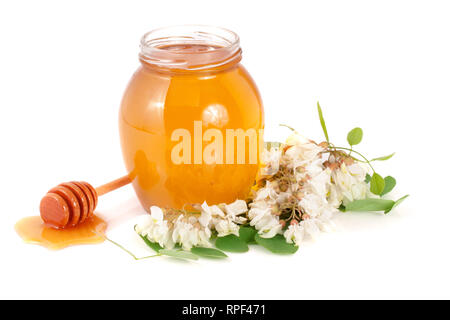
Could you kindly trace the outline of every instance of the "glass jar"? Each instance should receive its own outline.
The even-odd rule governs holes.
[[[148,211],[151,205],[170,208],[182,208],[186,205],[206,202],[210,205],[233,202],[237,199],[246,199],[259,169],[259,160],[264,122],[262,102],[255,84],[247,71],[240,63],[242,51],[239,42],[239,38],[234,32],[221,28],[201,26],[181,26],[158,29],[145,34],[141,41],[140,66],[133,76],[124,94],[120,111],[119,121],[121,144],[126,167],[133,182],[133,186],[142,205]],[[255,138],[253,131],[257,134],[257,150],[254,149]]]

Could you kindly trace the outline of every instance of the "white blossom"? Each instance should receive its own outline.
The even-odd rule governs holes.
[[[277,193],[275,190],[275,184],[269,181],[266,181],[266,183],[265,187],[258,190],[255,198],[254,201],[263,200],[269,198],[273,200],[275,200],[277,197]]]
[[[210,223],[212,219],[212,215],[213,215],[211,208],[207,205],[206,200],[201,206],[201,214],[198,220],[199,220],[199,223],[204,227],[209,227]]]
[[[239,199],[234,202],[230,204],[224,205],[226,214],[230,217],[233,222],[240,224],[243,224],[248,220],[244,217],[240,215],[246,214],[248,210],[247,203],[243,200],[239,200]]]
[[[315,240],[318,236],[320,232],[320,229],[317,224],[317,219],[313,218],[309,219],[306,219],[300,222],[300,224],[304,229],[306,234],[308,234],[311,238]]]
[[[262,237],[266,238],[270,238],[274,236],[281,231],[282,227],[279,221],[278,217],[272,214],[272,209],[269,203],[263,201],[259,201],[252,204],[252,208],[250,209],[248,213],[250,221],[250,225],[255,227],[255,228]]]
[[[202,213],[199,219],[201,223],[207,223],[208,220],[208,225],[214,229],[218,232],[218,236],[221,237],[231,234],[239,235],[239,227],[238,223],[244,223],[246,220],[246,218],[238,216],[247,212],[248,208],[246,202],[242,200],[237,200],[232,203],[227,205],[223,205],[224,211],[217,205],[210,206],[209,207],[205,201],[201,206]]]
[[[226,218],[228,219],[215,219],[214,223],[214,227],[215,229],[218,233],[218,237],[222,237],[231,234],[235,234],[233,235],[239,236],[239,226],[233,222],[230,218]]]
[[[298,246],[300,245],[303,240],[305,231],[304,232],[304,227],[298,223],[296,224],[290,225],[283,234],[286,239],[287,243],[293,243]]]
[[[151,241],[157,243],[163,247],[172,248],[174,244],[171,238],[170,232],[167,222],[163,219],[164,217],[163,211],[159,207],[153,206],[150,208],[151,214],[142,218],[141,222],[137,224],[135,228],[136,232],[146,237]]]
[[[172,237],[173,242],[181,245],[184,250],[190,250],[194,246],[211,247],[210,239],[211,233],[209,228],[203,228],[196,226],[194,221],[195,220],[191,219],[196,217],[190,217],[187,223],[182,214],[175,221],[173,230]]]
[[[367,170],[362,166],[358,164],[353,164],[347,167],[343,162],[338,169],[333,171],[332,176],[334,183],[332,187],[334,190],[332,191],[333,195],[332,202],[334,203],[339,202],[343,202],[345,205],[350,202],[361,199],[367,198],[370,194],[369,188],[368,184],[364,181]]]
[[[264,164],[262,168],[261,169],[261,175],[265,176],[269,176],[274,174],[279,170],[279,166],[281,154],[281,150],[278,148],[273,148],[273,147],[269,149],[271,150],[263,149],[261,156],[262,163]]]
[[[282,228],[282,226],[279,221],[278,217],[270,214],[266,214],[268,215],[260,216],[259,220],[251,220],[250,225],[254,226],[260,236],[264,238],[271,238],[275,236],[277,234],[281,232]]]

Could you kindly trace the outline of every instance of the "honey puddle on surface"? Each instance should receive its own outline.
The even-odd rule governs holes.
[[[15,226],[15,229],[19,236],[26,242],[41,245],[50,249],[57,250],[73,245],[102,243],[105,239],[104,234],[108,224],[102,219],[94,215],[92,218],[75,227],[59,230],[46,226],[43,222],[40,216],[33,216],[24,218],[17,222]]]

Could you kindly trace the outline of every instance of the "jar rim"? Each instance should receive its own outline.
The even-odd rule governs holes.
[[[176,70],[201,70],[214,68],[241,60],[240,38],[236,33],[226,28],[204,25],[178,25],[155,29],[148,32],[143,35],[140,42],[140,60],[153,66]],[[205,49],[187,53],[185,50],[169,50],[166,48],[181,45],[203,45]]]

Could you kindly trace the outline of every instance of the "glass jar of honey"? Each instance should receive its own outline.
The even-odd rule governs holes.
[[[259,169],[259,160],[264,122],[262,102],[254,81],[240,62],[242,54],[238,36],[233,32],[222,28],[201,26],[181,26],[158,29],[145,34],[141,40],[140,65],[129,83],[122,100],[119,119],[121,144],[126,167],[133,182],[133,186],[141,203],[147,211],[151,205],[180,209],[186,205],[205,202],[209,204],[230,203],[237,199],[246,199]]]

